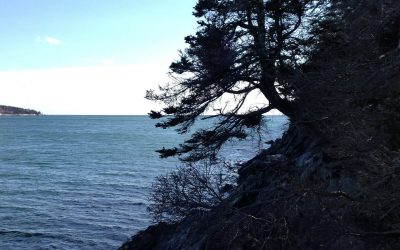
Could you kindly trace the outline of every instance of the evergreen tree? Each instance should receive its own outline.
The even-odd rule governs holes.
[[[160,87],[160,92],[147,91],[147,99],[163,102],[166,106],[162,111],[151,111],[150,116],[157,119],[169,115],[156,125],[163,128],[174,127],[181,133],[186,133],[200,115],[212,109],[218,114],[212,117],[217,121],[212,128],[195,132],[191,138],[177,148],[159,150],[162,157],[185,154],[184,160],[193,161],[209,157],[214,157],[224,142],[230,139],[243,139],[251,129],[257,129],[262,122],[262,115],[275,109],[294,119],[298,113],[298,106],[293,104],[295,89],[290,79],[300,69],[300,65],[307,61],[310,47],[306,42],[309,41],[308,26],[323,10],[324,1],[299,0],[200,0],[195,7],[194,15],[199,19],[197,34],[184,38],[189,47],[182,52],[179,60],[171,64],[170,68],[174,81],[168,85]],[[262,94],[266,100],[264,105],[245,105],[252,102],[249,98],[253,92]],[[224,98],[230,99],[230,105],[215,107],[216,103]]]

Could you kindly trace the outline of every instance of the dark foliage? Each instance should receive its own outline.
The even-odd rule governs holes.
[[[9,106],[0,105],[0,114],[13,115],[40,115],[41,113],[41,112],[29,109],[26,109]]]
[[[195,14],[201,18],[199,33],[203,34],[210,23],[223,30],[218,37],[231,38],[223,41],[227,48],[214,51],[215,55],[227,55],[227,61],[216,60],[205,51],[198,50],[209,58],[204,62],[189,54],[197,45],[197,35],[190,39],[196,46],[191,46],[184,54],[187,58],[175,65],[182,73],[196,72],[181,81],[189,86],[182,92],[169,91],[163,93],[193,94],[193,102],[200,107],[203,102],[196,99],[202,96],[200,91],[204,87],[207,94],[219,90],[217,86],[225,86],[225,90],[233,92],[226,79],[236,79],[236,73],[257,78],[254,85],[249,81],[239,89],[235,86],[234,91],[248,90],[253,87],[270,86],[264,80],[271,76],[275,77],[272,92],[263,92],[269,101],[268,107],[278,108],[291,118],[291,125],[283,137],[272,143],[271,147],[239,168],[237,184],[217,207],[211,199],[212,209],[197,209],[200,213],[174,225],[170,231],[162,229],[164,234],[158,234],[155,248],[246,249],[400,249],[400,116],[400,0],[347,0],[311,1],[304,5],[305,1],[216,1],[199,1]],[[286,18],[290,19],[288,27],[292,24],[300,12],[303,16],[302,23],[279,48],[280,29],[285,31],[285,27],[267,21],[283,12],[285,17],[277,20],[284,25]],[[202,141],[206,144],[196,144],[188,151],[193,152],[200,147],[207,149],[217,134],[201,131],[192,142]],[[243,126],[252,127],[258,125],[260,112],[254,109],[255,116],[250,115],[245,123],[243,113],[237,112],[228,119],[238,119]],[[222,68],[231,72],[218,72],[217,68],[198,72],[185,70],[207,63],[215,65],[228,63],[234,60],[231,66]],[[185,122],[171,118],[165,125],[190,125],[190,119],[185,120],[186,115],[195,113],[180,113],[180,101],[170,103]],[[174,179],[186,174],[159,180],[158,192],[169,194]],[[158,211],[179,211],[180,205],[168,203],[169,199],[158,199]],[[274,64],[266,68],[262,67],[262,57],[274,60]],[[215,77],[206,82],[194,81],[208,74]],[[225,27],[228,23],[240,27],[233,32]],[[253,39],[250,24],[254,26],[259,39]],[[239,21],[247,16],[254,17],[253,22]],[[269,44],[261,52],[259,44],[265,41]],[[221,114],[222,128],[227,115]],[[296,12],[298,6],[307,6],[302,11]],[[185,193],[181,193],[174,200],[181,200]],[[241,36],[249,38],[239,41],[234,39]],[[259,28],[266,24],[265,34]],[[192,214],[186,209],[182,216]],[[192,80],[199,85],[190,86]],[[216,42],[208,39],[202,42]]]
[[[243,139],[253,129],[260,125],[262,115],[273,109],[277,109],[292,118],[297,117],[298,107],[292,103],[296,89],[289,78],[300,70],[300,66],[308,59],[310,51],[309,38],[310,22],[324,12],[323,1],[301,0],[248,0],[244,1],[212,0],[200,0],[195,7],[194,15],[199,19],[197,34],[184,38],[189,47],[181,53],[181,58],[170,66],[173,82],[161,87],[159,92],[148,91],[146,97],[151,100],[163,102],[166,106],[162,111],[151,111],[150,117],[157,119],[167,115],[157,126],[163,128],[176,127],[180,133],[186,133],[196,120],[207,111],[214,111],[216,117],[214,127],[194,133],[192,138],[174,150],[160,150],[161,156],[183,155],[185,160],[192,161],[214,156],[223,144],[230,139]],[[267,99],[263,105],[253,103],[253,93],[259,93]],[[228,104],[221,104],[226,98],[230,100]]]
[[[208,149],[216,150],[229,138],[244,138],[248,128],[257,128],[264,111],[276,107],[291,118],[291,129],[282,140],[273,143],[266,158],[240,171],[239,185],[221,205],[201,218],[214,218],[217,223],[198,222],[205,233],[201,235],[209,248],[239,246],[245,249],[296,249],[325,247],[329,249],[400,249],[400,183],[400,152],[400,2],[395,0],[333,0],[325,3],[320,2],[284,1],[199,1],[195,14],[201,18],[199,33],[187,39],[191,47],[182,54],[182,60],[172,65],[172,72],[186,74],[171,87],[162,89],[162,94],[148,96],[165,102],[171,107],[161,113],[174,115],[160,124],[161,128],[180,125],[183,133],[213,101],[225,93],[236,95],[240,104],[248,91],[259,90],[269,101],[267,106],[245,112],[240,109],[220,110],[219,121],[214,129],[200,131],[169,155],[191,153],[189,160],[209,157]],[[283,26],[271,22],[278,13],[294,17],[301,12],[303,23],[279,46],[279,37],[295,25],[293,17],[285,25],[285,18],[278,19]],[[171,212],[182,216],[191,214],[188,209],[179,214],[180,205],[168,203],[170,195],[167,199],[153,199],[159,202],[154,211]],[[158,182],[157,191],[168,194],[173,182],[186,174],[179,173],[176,178],[171,175]],[[264,36],[254,38],[250,24],[259,28],[264,24],[268,28],[256,31]],[[198,232],[193,229],[191,238],[199,241]],[[251,22],[240,23],[241,18],[247,18],[250,12]],[[304,6],[303,11],[296,12],[294,6]],[[242,80],[239,76],[251,77],[251,81]],[[262,62],[269,62],[268,68],[263,66]],[[266,41],[266,48],[258,45]],[[186,182],[178,182],[177,189]],[[210,200],[211,208],[217,200]],[[260,8],[268,11],[261,15]],[[315,11],[310,7],[319,5]],[[219,47],[214,44],[225,44]]]

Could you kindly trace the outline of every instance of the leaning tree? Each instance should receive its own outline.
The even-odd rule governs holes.
[[[276,109],[294,120],[299,113],[298,106],[293,104],[296,88],[290,79],[307,60],[312,46],[307,42],[311,41],[308,30],[312,20],[323,12],[324,1],[304,0],[199,0],[195,8],[194,14],[198,19],[199,28],[196,34],[185,38],[188,48],[181,52],[180,59],[170,65],[172,82],[160,87],[159,91],[148,90],[146,97],[151,100],[160,101],[166,106],[160,111],[151,111],[150,117],[155,119],[164,118],[155,126],[164,128],[175,127],[179,133],[187,133],[189,129],[205,112],[212,111],[215,115],[200,118],[202,119],[214,118],[214,126],[209,129],[202,129],[195,132],[190,139],[176,148],[158,150],[162,157],[178,155],[184,160],[193,161],[215,156],[219,149],[227,140],[245,138],[248,132],[260,126],[263,114]],[[258,93],[265,97],[265,105],[252,105],[252,93]],[[222,100],[229,100],[229,104],[219,105]]]
[[[221,207],[192,224],[190,230],[183,226],[187,240],[190,244],[190,233],[200,235],[206,246],[233,246],[233,242],[248,246],[259,241],[260,248],[269,247],[273,249],[310,248],[399,249],[400,241],[400,185],[399,180],[400,170],[400,0],[331,0],[323,1],[289,0],[199,0],[194,13],[199,19],[199,29],[196,35],[187,37],[188,48],[181,55],[181,59],[170,66],[175,80],[169,85],[160,88],[159,94],[149,90],[147,98],[165,103],[166,107],[160,111],[152,111],[150,115],[155,118],[166,116],[157,126],[165,128],[178,126],[178,132],[185,133],[201,114],[213,108],[217,111],[215,126],[209,130],[200,130],[178,148],[160,150],[162,156],[185,155],[187,160],[192,161],[214,155],[225,141],[234,138],[244,138],[249,128],[257,128],[262,120],[262,115],[272,109],[278,109],[296,123],[281,141],[273,145],[269,153],[287,155],[280,166],[265,160],[263,170],[253,167],[257,171],[242,171],[238,187]],[[213,208],[224,198],[220,193],[210,194],[222,189],[190,163],[184,170],[159,179],[153,191],[154,205],[149,210],[163,219],[163,215],[181,217]],[[260,92],[266,99],[265,106],[245,106],[253,92]],[[228,95],[234,106],[215,107],[214,104]],[[318,133],[316,138],[309,138],[304,127]],[[211,227],[206,218],[218,218],[211,223],[219,226]],[[316,236],[314,228],[321,234]]]

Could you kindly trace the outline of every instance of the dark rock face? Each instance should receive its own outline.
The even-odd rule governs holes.
[[[396,205],[388,206],[384,199],[379,199],[373,195],[371,190],[366,191],[362,178],[351,170],[362,167],[363,161],[359,159],[335,159],[325,152],[326,146],[324,140],[314,134],[306,127],[292,126],[282,139],[276,141],[269,149],[264,151],[240,167],[239,172],[238,186],[233,189],[228,199],[222,204],[209,212],[194,215],[174,225],[160,224],[152,226],[132,237],[130,241],[126,242],[120,249],[361,249],[400,249],[400,232],[398,228],[398,213],[393,209]],[[397,192],[396,187],[389,190],[385,187],[385,192]],[[383,189],[375,188],[376,192]],[[393,159],[399,158],[397,154]]]
[[[40,115],[41,113],[41,112],[29,109],[26,109],[9,106],[0,105],[0,114],[7,115]]]
[[[148,227],[147,229],[132,237],[130,241],[127,242],[118,249],[122,249],[120,250],[129,249],[137,249],[148,250],[155,249],[157,245],[160,245],[160,239],[165,235],[173,233],[176,227],[176,225],[169,225],[165,223],[159,223],[159,224]],[[169,246],[164,246],[167,247]],[[168,248],[163,248],[166,249]]]

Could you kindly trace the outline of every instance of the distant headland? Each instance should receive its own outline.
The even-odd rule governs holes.
[[[0,105],[0,115],[41,115],[42,113],[38,111],[30,109],[27,109],[10,106]]]

